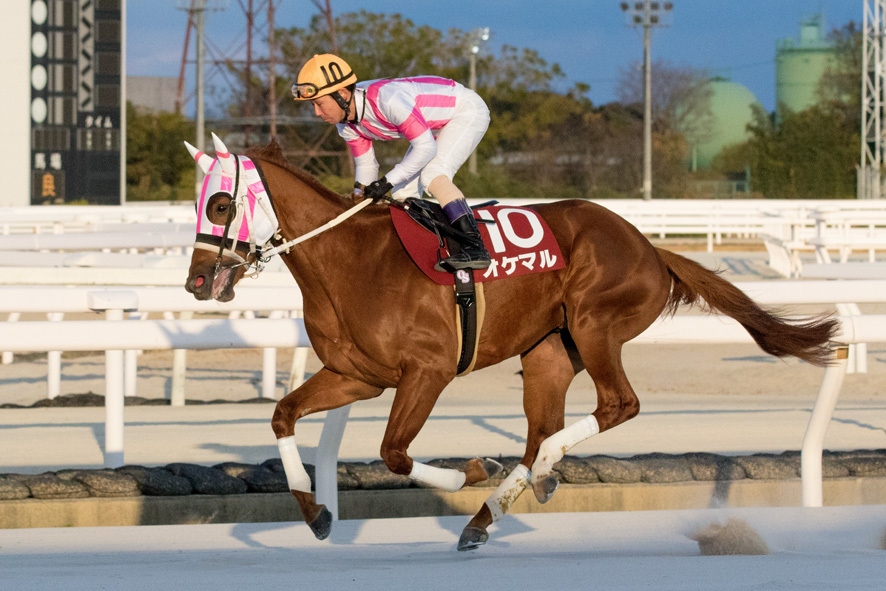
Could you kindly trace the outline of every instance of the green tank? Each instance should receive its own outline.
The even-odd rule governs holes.
[[[692,145],[692,156],[691,169],[696,170],[709,168],[713,159],[726,146],[746,141],[747,137],[746,125],[753,121],[752,105],[762,106],[754,94],[743,85],[723,78],[714,78],[710,82],[712,92],[710,102],[711,112],[713,116],[711,131],[706,141]]]
[[[776,118],[780,121],[782,109],[786,108],[794,112],[802,111],[818,102],[817,92],[820,79],[835,58],[835,47],[825,39],[825,27],[823,14],[819,14],[801,19],[799,23],[799,34],[797,38],[779,39],[776,43]]]

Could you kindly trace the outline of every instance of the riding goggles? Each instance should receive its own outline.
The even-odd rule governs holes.
[[[333,91],[345,87],[344,83],[350,79],[356,82],[356,77],[353,72],[349,72],[345,75],[340,75],[333,80],[322,86],[317,86],[316,84],[309,82],[296,83],[292,85],[291,92],[296,100],[301,100],[305,99],[309,100],[317,97],[320,92],[332,87]]]
[[[291,89],[293,96],[297,99],[311,99],[315,97],[320,90],[315,84],[309,83],[297,83],[292,85]]]

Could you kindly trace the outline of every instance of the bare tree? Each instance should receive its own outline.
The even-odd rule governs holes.
[[[711,109],[711,99],[713,92],[710,82],[711,78],[705,71],[685,66],[678,66],[662,60],[653,63],[651,96],[652,102],[653,130],[660,133],[675,132],[682,134],[690,144],[703,143],[710,139],[713,126],[713,115]],[[620,71],[617,92],[620,101],[625,105],[643,102],[643,80],[641,68],[638,62]]]

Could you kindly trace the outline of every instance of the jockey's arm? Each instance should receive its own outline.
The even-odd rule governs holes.
[[[378,102],[378,108],[390,124],[394,125],[398,133],[410,142],[410,147],[402,161],[395,166],[392,170],[385,174],[386,179],[395,186],[408,181],[417,175],[437,154],[437,148],[436,141],[428,125],[417,106],[415,97],[399,90],[395,82],[386,87],[391,93]]]
[[[385,175],[388,181],[396,186],[416,176],[437,154],[437,145],[430,129],[426,127],[420,134],[410,138],[410,147],[402,161],[395,166],[390,172]]]
[[[376,158],[372,142],[364,138],[360,138],[357,140],[350,140],[347,142],[355,162],[355,181],[364,186],[369,184],[378,178],[379,164]]]

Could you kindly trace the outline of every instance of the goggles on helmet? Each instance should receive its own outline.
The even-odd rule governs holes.
[[[290,87],[295,100],[312,100],[323,96],[332,94],[352,84],[357,82],[357,78],[350,66],[342,59],[332,54],[314,55],[303,67],[298,74],[295,84]]]
[[[292,85],[291,89],[293,96],[297,99],[307,99],[309,100],[317,96],[320,89],[314,84],[310,83],[297,83]]]

